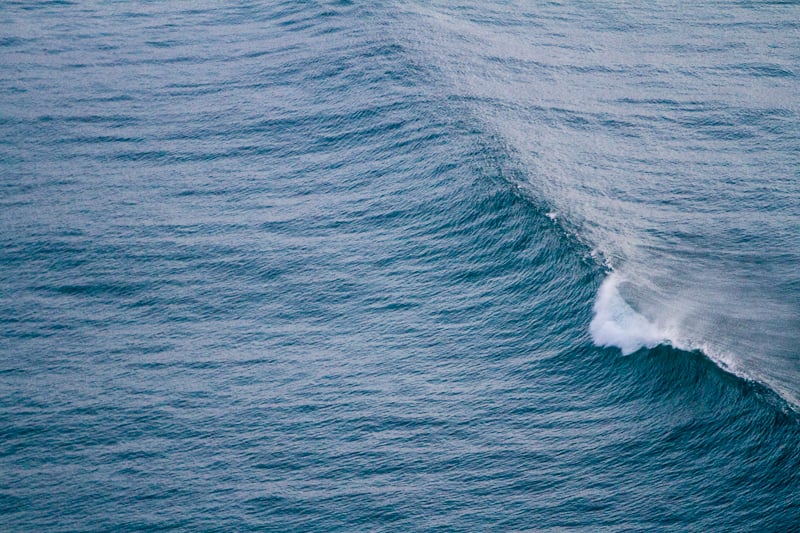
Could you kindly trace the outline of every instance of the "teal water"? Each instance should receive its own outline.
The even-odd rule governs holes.
[[[13,531],[273,530],[277,531],[624,530],[790,531],[800,523],[800,351],[800,204],[798,82],[800,63],[797,4],[728,2],[714,5],[618,5],[606,3],[330,3],[12,2],[0,7],[0,494],[0,529]]]

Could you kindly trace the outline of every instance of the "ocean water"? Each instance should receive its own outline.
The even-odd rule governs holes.
[[[7,531],[145,531],[149,530],[398,531],[562,530],[791,531],[800,526],[800,6],[797,2],[632,3],[606,2],[188,2],[10,1],[0,7],[0,529]]]

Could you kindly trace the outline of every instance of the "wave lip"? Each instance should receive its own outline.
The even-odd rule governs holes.
[[[671,344],[668,337],[659,327],[637,312],[628,304],[620,294],[618,287],[625,280],[615,273],[611,273],[604,281],[598,291],[597,297],[593,308],[594,316],[590,324],[590,333],[595,344],[604,347],[618,347],[624,355],[628,355],[642,348],[652,348],[661,344]]]

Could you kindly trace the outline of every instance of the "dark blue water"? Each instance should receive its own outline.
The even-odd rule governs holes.
[[[396,4],[160,2],[130,3],[4,2],[0,14],[0,529],[11,531],[273,530],[280,531],[576,530],[789,531],[800,525],[800,45],[800,6],[792,2],[638,5],[587,2],[453,5],[410,1]]]

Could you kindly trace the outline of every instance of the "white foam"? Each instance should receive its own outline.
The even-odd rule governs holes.
[[[623,279],[617,273],[611,273],[599,288],[594,307],[594,317],[590,325],[590,333],[595,344],[606,347],[614,346],[620,348],[624,356],[636,351],[641,348],[651,348],[661,344],[669,342],[666,334],[656,325],[634,310],[624,299],[620,294],[618,288]]]

